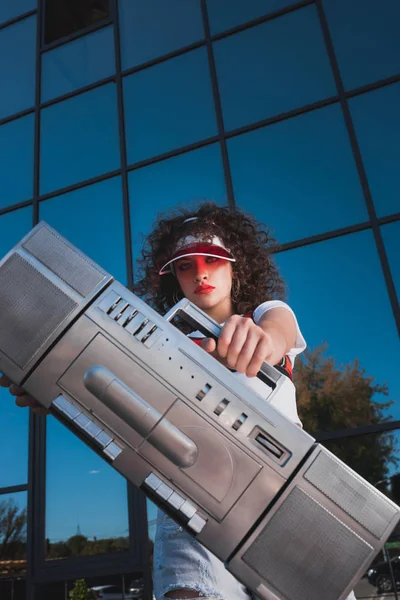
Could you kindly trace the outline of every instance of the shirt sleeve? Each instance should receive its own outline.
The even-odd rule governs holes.
[[[292,309],[285,302],[277,300],[267,301],[263,303],[256,308],[253,313],[253,319],[256,324],[258,324],[262,316],[269,310],[273,308],[283,308],[291,312],[294,318],[296,326],[296,339],[294,347],[289,350],[287,354],[291,360],[292,366],[294,363],[295,357],[299,354],[304,351],[307,345],[305,340],[302,334],[298,324],[297,319]]]

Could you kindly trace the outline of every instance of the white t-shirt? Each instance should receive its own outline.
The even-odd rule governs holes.
[[[306,347],[306,343],[300,329],[295,315],[292,309],[285,303],[281,301],[276,300],[272,301],[267,301],[258,306],[253,313],[253,321],[258,324],[262,316],[269,310],[273,308],[283,308],[290,311],[295,320],[297,331],[296,339],[294,347],[289,350],[287,354],[293,367],[297,355],[304,351]],[[269,403],[291,420],[301,426],[301,422],[297,413],[296,396],[295,386],[292,381],[288,380],[279,393],[271,399]],[[247,374],[234,372],[233,375],[246,384],[261,397],[264,398],[270,394],[266,384],[257,377],[248,377]],[[196,331],[189,335],[189,337],[204,337],[200,332]]]

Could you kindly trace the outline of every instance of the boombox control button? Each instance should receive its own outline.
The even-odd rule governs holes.
[[[90,420],[85,414],[81,413],[74,419],[74,423],[76,423],[80,427],[83,429],[85,429],[88,425],[90,422]]]
[[[206,523],[206,520],[198,514],[197,513],[191,517],[187,524],[187,525],[190,529],[196,533],[200,533],[204,527]]]
[[[99,433],[101,432],[101,428],[95,423],[92,421],[90,421],[85,430],[91,436],[95,438],[96,438]]]
[[[196,509],[192,504],[187,501],[185,501],[183,505],[180,508],[180,512],[186,516],[189,520],[196,512]]]
[[[169,504],[174,508],[178,510],[179,510],[182,505],[184,504],[185,500],[185,499],[175,492],[168,498],[168,504]]]
[[[63,395],[59,395],[53,402],[53,404],[58,410],[62,411],[65,415],[71,419],[75,418],[79,415],[81,411],[74,405],[66,399]]]
[[[163,483],[157,488],[156,493],[157,495],[164,500],[166,500],[172,495],[173,491],[172,489],[168,487],[165,483]]]
[[[113,460],[115,460],[119,455],[122,451],[122,447],[121,449],[115,442],[111,442],[109,445],[104,448],[103,452]]]
[[[152,473],[145,479],[144,483],[145,485],[154,491],[162,484],[162,480],[159,478],[153,473]]]
[[[95,437],[95,441],[99,443],[103,448],[109,444],[112,440],[112,437],[104,431],[100,431],[100,433]]]

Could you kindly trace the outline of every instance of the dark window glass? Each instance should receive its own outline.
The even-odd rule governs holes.
[[[237,26],[243,23],[287,7],[294,3],[297,0],[248,0],[245,2],[233,2],[230,0],[207,0],[207,5],[211,34],[215,34],[227,29]]]
[[[128,160],[131,163],[181,147],[215,135],[217,131],[206,50],[201,48],[131,75],[124,80],[124,92],[126,117]]]
[[[9,20],[17,17],[29,11],[33,10],[37,8],[37,0],[6,0],[0,3],[0,23],[5,22]]]
[[[390,268],[397,292],[397,293],[400,298],[400,221],[383,226],[381,229],[384,241],[384,243],[388,256]]]
[[[126,480],[67,429],[53,418],[48,418],[47,423],[46,482],[46,559],[127,551],[129,547],[129,535]]]
[[[123,69],[135,66],[181,48],[199,40],[204,37],[200,4],[200,0],[154,0],[140,0],[133,2],[129,0],[120,0],[119,4],[120,16],[122,63]]]
[[[249,210],[270,227],[280,243],[291,241],[338,228],[368,219],[364,201],[340,107],[335,105],[286,120],[229,140],[228,148],[236,201],[240,206]]]
[[[34,105],[36,38],[36,16],[21,21],[0,31],[0,55],[2,59],[0,63],[0,80],[2,84],[0,96],[0,119],[5,118],[26,109],[30,108]]]
[[[344,84],[347,89],[355,88],[398,73],[400,69],[400,38],[399,34],[400,4],[397,0],[334,0],[324,0],[323,5],[325,9],[334,46]]]
[[[148,234],[156,217],[159,212],[167,211],[179,204],[192,204],[197,201],[208,199],[222,204],[226,203],[226,195],[220,148],[219,144],[212,145],[159,162],[143,168],[132,171],[129,175],[129,181],[131,212],[132,243],[134,259],[138,258],[143,242],[143,236]]]
[[[315,6],[310,6],[270,21],[214,43],[214,48],[225,126],[228,130],[309,104],[337,94],[325,47]]]
[[[126,285],[126,269],[121,179],[117,177],[44,201],[39,205],[40,213],[40,218],[46,221],[62,235],[105,269],[109,271],[120,282]]]
[[[400,182],[399,178],[400,164],[399,139],[400,135],[400,115],[398,107],[400,106],[400,82],[363,95],[350,99],[349,103],[370,187],[377,212],[381,216],[399,211],[399,204]]]
[[[114,74],[115,70],[113,31],[112,27],[107,27],[61,46],[53,50],[45,52],[42,56],[42,102],[73,91]]]
[[[400,443],[399,430],[385,433],[365,435],[332,441],[322,442],[326,447],[368,481],[397,504],[400,504],[399,486],[400,478],[398,460]],[[367,576],[362,578],[357,584],[354,590],[356,598],[380,598],[383,591],[392,591],[387,557],[392,558],[392,567],[398,581],[400,571],[399,548],[400,525],[397,525],[385,546],[384,552],[380,551],[366,570]]]
[[[95,598],[103,598],[107,600],[137,599],[148,598],[144,589],[144,581],[142,572],[129,572],[121,574],[105,573],[106,569],[102,567],[102,574],[95,577],[85,576],[79,576],[79,578],[84,580],[84,584],[86,588],[94,590],[98,594]],[[68,595],[77,587],[77,579],[54,582],[35,586],[35,599],[44,600],[66,600],[72,596]],[[25,600],[17,598],[14,600]],[[112,594],[118,593],[118,595],[109,595]],[[123,589],[125,594],[123,597]]]
[[[309,420],[304,423],[307,430],[333,430],[379,422],[386,417],[400,419],[400,383],[393,362],[398,353],[398,336],[372,232],[368,230],[278,254],[276,258],[288,287],[288,300],[295,312],[309,349],[302,355],[309,365],[315,363],[309,375],[306,369],[301,370],[301,357],[295,367],[299,405],[305,401],[300,396],[300,382],[305,388],[307,393],[316,393],[315,406]],[[387,401],[393,404],[385,407]]]
[[[120,168],[120,163],[116,95],[116,90],[114,82],[109,84],[48,107],[41,112],[41,177],[40,182],[41,194],[45,194],[51,191]]]
[[[0,494],[0,533],[1,563],[1,580],[6,576],[21,577],[26,576],[26,545],[27,523],[27,495],[25,491],[13,494]],[[1,598],[5,600],[7,597],[2,594]],[[11,596],[9,600],[13,600]]]
[[[26,581],[24,578],[17,576],[12,576],[8,579],[0,580],[0,597],[4,600],[25,600],[26,596]]]
[[[34,126],[34,115],[28,115],[28,116],[12,121],[0,127],[0,162],[1,166],[0,189],[0,208],[6,207],[21,201],[27,200],[31,198],[33,194],[33,174]]]
[[[109,18],[110,13],[109,6],[109,0],[45,0],[45,31],[44,38],[45,44],[51,43],[58,39],[72,34]]]

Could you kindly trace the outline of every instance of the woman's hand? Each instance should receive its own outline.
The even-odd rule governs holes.
[[[16,397],[15,402],[17,406],[22,407],[28,407],[32,408],[34,413],[38,415],[45,415],[50,413],[46,408],[42,407],[38,401],[28,394],[21,388],[12,383],[5,375],[0,375],[0,387],[8,387],[11,394]]]
[[[251,318],[242,317],[238,315],[234,315],[225,322],[217,342],[211,338],[206,338],[201,342],[201,347],[211,354],[226,366],[239,372],[244,373],[249,377],[255,377],[265,360],[271,364],[275,364],[284,356],[286,342],[281,332],[276,328],[266,331],[254,323]]]

